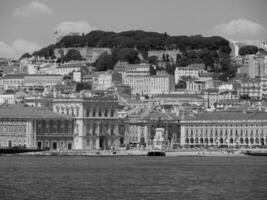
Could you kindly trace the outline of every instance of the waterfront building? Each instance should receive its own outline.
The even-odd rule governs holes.
[[[267,112],[232,112],[216,111],[214,112],[206,112],[194,117],[189,118],[181,120],[181,144],[184,146],[201,146],[230,147],[262,147],[266,146],[267,140]]]
[[[48,110],[30,107],[20,104],[14,105],[5,105],[0,108],[0,147],[16,147],[37,148],[41,149],[46,148],[56,150],[61,150],[72,149],[73,145],[73,121],[71,117],[64,115],[59,114]]]
[[[126,76],[124,83],[124,84],[129,85],[132,89],[132,93],[135,94],[151,95],[164,94],[168,94],[172,91],[174,91],[175,85],[174,81],[174,77],[171,75],[158,75],[140,76],[134,75],[132,76]]]
[[[71,116],[75,118],[74,145],[75,149],[86,149],[90,150],[107,149],[118,148],[125,144],[125,139],[124,124],[120,122],[120,120],[117,113],[120,108],[120,106],[117,99],[110,97],[62,97],[58,96],[53,101],[53,111],[59,113],[65,114]]]
[[[126,127],[126,143],[132,146],[141,147],[149,149],[153,149],[153,142],[156,132],[156,128],[163,128],[164,135],[164,139],[165,143],[164,144],[165,148],[172,148],[176,144],[180,144],[180,132],[179,117],[175,113],[155,111],[144,110],[139,113],[134,113],[129,115],[125,121]]]

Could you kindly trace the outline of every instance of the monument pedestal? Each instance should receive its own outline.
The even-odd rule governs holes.
[[[154,149],[163,150],[164,148],[164,128],[156,128],[156,133],[153,140],[153,145]]]

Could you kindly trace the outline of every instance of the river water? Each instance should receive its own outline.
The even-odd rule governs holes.
[[[0,156],[0,200],[18,200],[22,199],[29,200],[31,199],[36,200],[40,199],[45,200],[81,200],[85,199],[92,200],[106,200],[148,199],[155,200],[159,199],[204,200],[250,200],[267,199],[267,157],[148,157],[126,156],[102,157],[75,157],[53,156]]]

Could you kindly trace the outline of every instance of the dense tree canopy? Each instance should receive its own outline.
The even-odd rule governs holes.
[[[123,48],[136,48],[139,50],[155,50],[174,49],[178,48],[182,50],[191,49],[201,49],[206,48],[210,50],[218,50],[221,46],[225,51],[229,52],[230,50],[228,41],[221,37],[216,36],[210,37],[204,37],[200,35],[190,36],[170,36],[165,33],[150,32],[146,32],[141,30],[133,31],[127,31],[118,33],[101,31],[97,30],[98,31],[93,31],[85,35],[81,36],[67,36],[63,37],[60,41],[56,43],[56,47],[81,47],[85,46],[98,47]]]
[[[25,58],[30,58],[32,56],[28,53],[24,53],[20,58],[20,60],[21,60]]]
[[[64,37],[54,45],[50,45],[34,53],[34,55],[49,57],[54,56],[54,48],[71,47],[82,47],[86,46],[93,47],[108,47],[119,50],[125,48],[135,48],[144,55],[143,53],[149,50],[179,49],[183,52],[189,52],[193,50],[197,50],[206,49],[210,51],[218,51],[225,53],[230,53],[231,50],[229,46],[229,42],[225,39],[221,37],[217,36],[209,37],[204,37],[200,35],[188,36],[170,36],[165,33],[150,32],[146,32],[141,30],[133,31],[127,31],[118,33],[112,32],[108,32],[97,30],[81,36],[77,35],[67,36]]]
[[[98,71],[103,71],[115,69],[114,68],[115,63],[116,65],[117,59],[114,55],[110,55],[105,52],[106,53],[104,53],[97,59],[95,63],[96,69]]]
[[[186,36],[171,36],[166,33],[148,32],[140,30],[119,32],[119,33],[96,30],[84,35],[79,36],[79,35],[66,36],[56,43],[42,49],[34,53],[35,56],[54,57],[54,48],[73,47],[82,47],[86,46],[93,47],[108,47],[112,49],[112,55],[105,54],[101,55],[95,63],[97,70],[101,71],[114,68],[115,63],[119,60],[131,63],[139,63],[140,61],[138,55],[141,53],[145,59],[148,59],[149,63],[157,65],[157,61],[156,57],[147,58],[147,51],[152,50],[167,50],[178,49],[181,51],[181,55],[177,55],[177,64],[169,63],[166,67],[166,71],[172,75],[176,66],[186,66],[193,63],[204,63],[208,71],[222,73],[224,77],[229,78],[233,74],[232,72],[229,55],[231,51],[228,40],[218,36],[204,37],[200,35]],[[81,59],[80,53],[72,51],[71,55],[65,55],[62,61],[68,61],[72,59],[77,60]],[[240,49],[240,53],[244,52],[246,53],[254,48],[245,48],[245,50]],[[166,62],[170,61],[170,59],[165,57]]]
[[[123,48],[117,51],[117,56],[118,60],[130,62],[128,63],[132,64],[139,63],[140,61],[139,57],[138,56],[138,52],[136,50],[129,48]]]
[[[63,58],[64,63],[65,62],[72,61],[76,61],[83,60],[83,59],[79,51],[75,49],[70,49]]]
[[[53,58],[55,57],[54,53],[55,45],[51,44],[53,45],[46,46],[48,47],[43,48],[38,51],[36,51],[31,55],[35,56],[44,57],[47,59],[49,58]]]
[[[244,46],[239,49],[239,54],[242,56],[252,54],[256,54],[258,51],[258,47],[253,45],[246,45],[248,46]]]

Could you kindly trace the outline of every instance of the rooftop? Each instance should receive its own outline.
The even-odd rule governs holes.
[[[265,112],[242,112],[224,111],[215,111],[213,112],[205,112],[195,117],[196,118],[187,119],[184,121],[220,121],[220,120],[224,121],[243,120],[267,120],[267,113]]]
[[[179,120],[179,116],[178,118],[175,113],[167,112],[154,111],[149,113],[144,117],[143,118],[143,119],[148,120]]]
[[[68,64],[63,64],[58,66],[57,68],[79,68],[84,67],[84,64],[78,63],[72,63]]]
[[[71,119],[71,117],[66,115],[59,114],[46,109],[42,109],[34,107],[30,107],[26,105],[20,104],[14,104],[12,105],[3,105],[0,109],[0,118],[19,118],[23,119],[30,118],[45,118],[49,119],[54,118],[60,118]]]
[[[193,98],[204,99],[198,95],[194,94],[160,94],[162,95],[157,95],[153,98],[189,98],[189,99]]]

